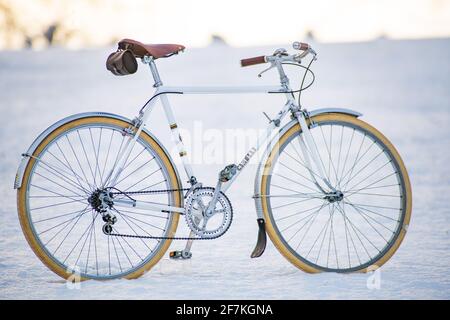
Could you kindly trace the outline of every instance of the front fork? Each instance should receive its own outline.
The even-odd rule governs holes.
[[[310,131],[310,127],[306,120],[308,119],[311,125],[312,123],[306,110],[305,111],[301,110],[292,113],[299,123],[303,135],[298,135],[298,140],[303,157],[305,162],[305,166],[315,184],[322,193],[327,194],[331,192],[336,192],[336,189],[332,186],[325,173],[326,172],[316,144]]]

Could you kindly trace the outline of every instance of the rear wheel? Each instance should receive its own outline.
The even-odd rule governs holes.
[[[126,121],[105,117],[93,116],[74,120],[61,126],[44,138],[31,157],[25,170],[22,185],[18,192],[18,212],[23,232],[32,249],[45,265],[63,278],[69,278],[76,272],[81,279],[95,279],[102,280],[118,278],[137,278],[157,263],[169,247],[171,240],[131,238],[110,236],[103,232],[105,216],[98,208],[101,195],[109,190],[132,191],[143,191],[159,189],[178,189],[180,185],[175,170],[168,156],[160,145],[150,136],[144,132],[140,134],[125,165],[124,170],[116,183],[111,184],[108,173],[117,162],[118,155],[124,148],[128,137],[123,130],[131,126]],[[118,221],[111,226],[114,233],[123,234],[169,237],[175,234],[179,218],[178,213],[166,213],[128,208],[124,210],[112,207],[111,211],[116,217]],[[147,201],[173,206],[182,206],[182,195],[178,190],[173,192],[148,195],[132,195],[136,200]]]
[[[378,131],[366,123],[354,117],[340,114],[325,114],[313,118],[315,125],[310,128],[324,173],[336,192],[327,194],[322,193],[314,183],[312,176],[319,176],[316,172],[309,173],[298,139],[302,132],[298,124],[292,127],[283,134],[268,156],[261,182],[261,200],[268,234],[279,251],[294,265],[308,272],[330,271],[335,272],[363,272],[382,265],[394,254],[404,237],[409,223],[411,212],[411,188],[407,172],[399,155],[392,144]]]

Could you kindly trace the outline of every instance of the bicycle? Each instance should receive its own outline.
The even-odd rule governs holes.
[[[297,42],[293,43],[294,54],[278,48],[273,54],[240,60],[242,67],[266,63],[279,74],[281,84],[274,86],[231,87],[171,87],[163,85],[155,63],[156,59],[176,55],[185,48],[179,45],[147,45],[125,38],[119,44],[119,51],[131,50],[133,56],[149,66],[154,82],[155,92],[133,120],[114,114],[99,112],[75,114],[57,122],[44,131],[23,155],[14,183],[18,196],[18,214],[25,237],[33,250],[46,266],[65,279],[78,272],[82,280],[91,279],[137,278],[153,267],[167,251],[172,240],[187,240],[184,250],[169,252],[172,258],[188,259],[193,241],[217,239],[232,225],[233,209],[226,192],[262,145],[265,151],[257,169],[254,192],[258,229],[257,244],[250,257],[260,257],[265,249],[268,235],[281,254],[295,266],[307,272],[365,272],[381,266],[395,253],[403,239],[410,221],[412,202],[410,181],[401,157],[386,137],[372,126],[360,119],[361,113],[347,109],[333,108],[308,111],[300,105],[300,93],[313,83],[303,87],[306,74],[314,75],[310,68],[317,55],[309,44]],[[269,119],[267,130],[238,164],[230,164],[218,173],[217,185],[206,188],[199,182],[186,158],[186,151],[167,95],[219,93],[253,92],[285,95],[286,102],[275,117]],[[184,186],[174,163],[164,146],[144,126],[158,99],[161,103],[188,179]],[[305,69],[300,89],[293,90],[284,69],[285,64],[299,66]],[[180,216],[184,217],[190,231],[189,236],[176,236]],[[300,63],[307,57],[311,58],[307,68]],[[281,125],[288,114],[291,119]]]

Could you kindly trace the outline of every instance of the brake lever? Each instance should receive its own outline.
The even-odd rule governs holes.
[[[263,73],[264,73],[275,67],[275,66],[272,62],[270,67],[265,69],[258,74],[258,77],[261,78]]]

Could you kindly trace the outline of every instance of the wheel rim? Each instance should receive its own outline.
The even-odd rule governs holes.
[[[69,274],[75,272],[82,278],[104,279],[124,277],[146,265],[158,252],[165,241],[154,239],[130,239],[107,236],[102,232],[103,221],[100,213],[94,210],[87,199],[96,188],[113,187],[106,182],[106,172],[115,162],[114,157],[123,145],[122,126],[102,123],[94,124],[90,123],[62,132],[46,145],[39,155],[40,160],[34,162],[26,188],[26,210],[32,233],[39,245],[52,260]],[[122,191],[139,191],[171,188],[169,174],[158,155],[144,139],[139,139],[126,163],[126,167],[114,187]],[[133,209],[113,208],[120,222],[113,226],[115,232],[125,234],[137,234],[157,236],[167,236],[173,219],[172,215]],[[169,194],[160,194],[149,197],[135,196],[137,200],[149,201],[166,204],[173,204],[173,196]]]
[[[286,248],[299,260],[315,270],[342,272],[357,271],[368,267],[380,260],[392,247],[401,232],[406,211],[405,184],[398,164],[388,147],[371,132],[357,125],[343,121],[326,120],[318,122],[311,132],[320,154],[325,174],[333,186],[344,194],[342,200],[331,202],[319,196],[318,188],[312,183],[312,179],[305,167],[298,169],[304,161],[297,142],[297,134],[291,134],[280,146],[279,152],[273,160],[267,180],[265,194],[269,216],[276,232]],[[287,200],[276,196],[283,192],[297,193],[296,197]],[[296,206],[297,209],[288,214],[287,209]],[[350,149],[345,166],[346,147]],[[392,175],[383,179],[383,172]],[[296,169],[289,168],[293,163],[297,165]]]

